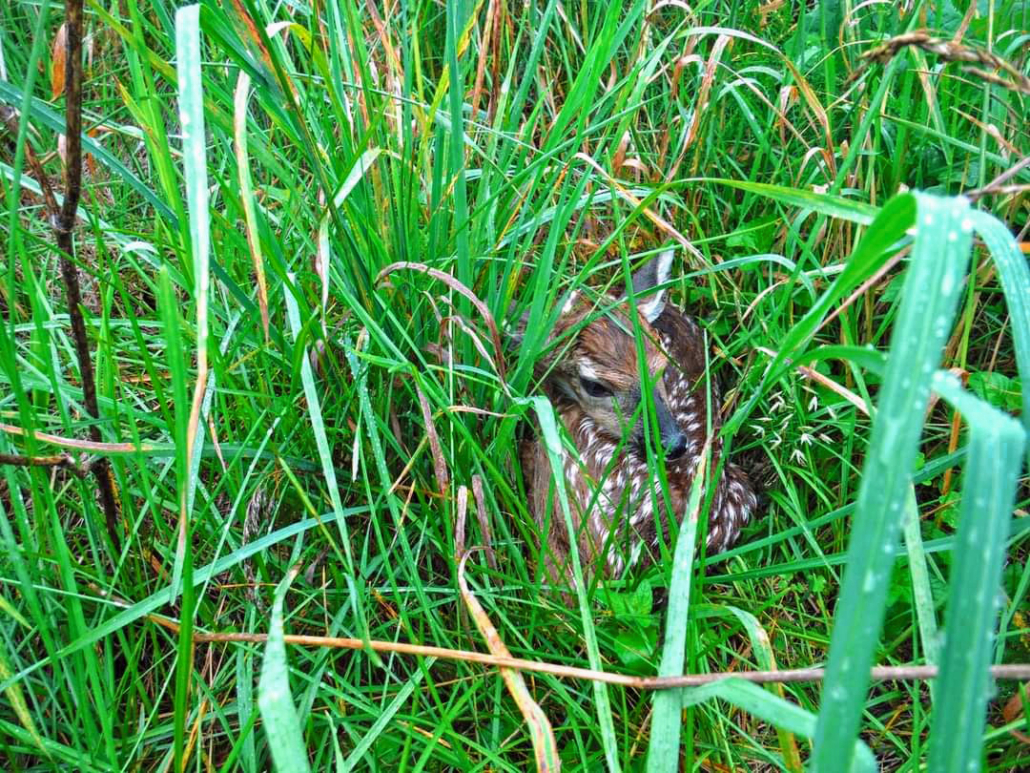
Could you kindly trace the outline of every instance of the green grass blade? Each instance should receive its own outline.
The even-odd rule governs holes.
[[[816,733],[817,717],[802,708],[751,683],[738,679],[728,678],[695,688],[689,688],[683,691],[682,700],[684,707],[698,705],[718,697],[752,715],[800,736],[811,737]],[[876,761],[867,745],[859,740],[853,740],[847,757],[848,761],[846,767],[843,760],[831,770],[855,773],[873,773],[878,770]]]
[[[340,496],[340,492],[321,408],[321,403],[315,382],[315,377],[306,345],[300,357],[301,378],[309,413],[310,421],[330,501],[340,534],[346,566],[345,579],[348,585],[352,608],[363,639],[367,641],[369,637],[363,603],[355,588],[355,566],[344,508]],[[290,326],[297,344],[302,346],[306,343],[301,340],[303,330],[310,329],[303,326],[293,288],[294,275],[288,274],[290,285],[286,287],[285,295]],[[379,659],[373,653],[373,660]]]
[[[927,563],[925,546],[920,530],[919,512],[914,488],[911,484],[906,495],[903,527],[905,547],[909,563],[909,572],[911,577],[914,603],[920,632],[922,648],[926,661],[930,664],[939,664],[938,620]],[[931,694],[935,699],[936,684],[931,682],[929,686]]]
[[[28,734],[34,744],[42,751],[45,756],[50,757],[50,752],[38,730],[33,719],[32,714],[25,700],[21,685],[16,682],[10,682],[8,687],[4,691],[17,719]],[[11,669],[4,651],[0,648],[0,680],[9,681],[12,674]],[[8,606],[5,600],[4,607]]]
[[[685,656],[692,581],[692,572],[699,513],[704,482],[707,474],[708,446],[702,453],[692,484],[686,508],[686,516],[681,524],[674,551],[669,592],[669,603],[666,615],[666,633],[658,676],[678,676],[684,673]],[[647,772],[675,771],[679,770],[682,717],[681,694],[676,690],[659,691],[655,696],[647,763]]]
[[[142,197],[166,218],[174,228],[178,223],[174,213],[163,200],[119,159],[101,144],[84,133],[82,139],[83,154],[89,153],[127,183]],[[28,101],[29,108],[28,112],[34,120],[56,132],[64,131],[64,117],[42,100],[34,97]],[[19,103],[24,97],[24,91],[13,84],[0,79],[0,101],[11,103]]]
[[[930,742],[929,770],[945,773],[976,773],[980,770],[982,741],[987,703],[991,693],[989,673],[997,624],[997,598],[1025,440],[1024,430],[1016,420],[962,390],[954,377],[938,373],[933,388],[962,414],[969,426],[969,452],[963,475],[963,492],[955,555],[950,581],[943,651]]]
[[[293,566],[277,587],[272,611],[260,680],[258,686],[258,704],[276,769],[282,773],[306,773],[310,768],[299,716],[292,697],[289,681],[289,668],[284,638],[284,624],[283,605],[290,585],[300,570],[300,566]]]
[[[918,194],[918,221],[912,256],[904,283],[902,300],[862,476],[841,594],[838,598],[812,763],[815,771],[835,771],[850,764],[883,617],[894,548],[897,541],[932,378],[952,323],[970,253],[972,230],[965,199],[946,200]]]
[[[424,675],[436,660],[435,656],[426,659],[422,667],[415,670],[411,677],[406,681],[390,702],[382,711],[368,731],[362,738],[343,762],[341,768],[344,773],[354,770],[376,740],[383,732],[398,712],[410,699],[413,692],[422,682]]]
[[[1010,325],[1018,370],[1022,384],[1022,419],[1025,426],[1030,433],[1030,268],[1016,241],[1004,224],[987,213],[972,211],[971,216],[974,229],[984,242],[994,259],[1005,296],[1006,306],[1011,320]],[[1026,460],[1030,466],[1030,454]]]
[[[803,189],[778,185],[740,180],[712,178],[698,178],[696,182],[712,183],[734,188],[768,198],[788,206],[800,208],[831,217],[863,225],[871,225],[880,213],[880,208],[864,202],[825,193],[819,193]]]
[[[5,681],[0,682],[0,690],[4,690],[13,683],[50,664],[92,645],[166,605],[176,601],[179,597],[166,587],[142,600],[133,604],[59,650],[53,658],[42,658]],[[250,557],[268,550],[289,538],[332,523],[337,517],[332,513],[325,513],[316,518],[310,518],[284,526],[268,535],[249,543],[194,572],[193,579],[195,587],[207,582],[212,578],[237,566]],[[352,516],[369,512],[366,506],[345,509],[344,515]]]
[[[194,398],[195,412],[199,411],[207,373],[208,303],[210,233],[203,92],[199,23],[200,5],[190,5],[176,11],[176,50],[179,92],[179,115],[182,128],[184,176],[186,181],[193,276],[195,288],[198,378]],[[186,455],[186,463],[178,468],[183,477],[179,482],[180,507],[178,536],[171,585],[176,592],[182,583],[183,596],[177,658],[174,709],[174,752],[176,769],[183,769],[186,724],[190,701],[190,685],[193,667],[193,633],[194,597],[190,518],[194,492],[198,481],[200,456],[194,443],[203,444],[204,428],[198,426],[200,417],[191,414],[183,451]],[[181,363],[172,363],[172,369],[182,369]],[[186,412],[183,404],[176,413]]]
[[[694,614],[699,617],[732,617],[745,629],[751,644],[754,659],[760,670],[776,670],[777,666],[770,637],[755,615],[733,606],[725,605],[694,605]],[[803,767],[794,733],[788,728],[778,724],[776,728],[785,767],[792,773],[802,773]],[[786,699],[784,685],[776,682],[765,685],[766,690],[782,699]]]
[[[575,534],[565,482],[561,440],[553,407],[545,397],[535,397],[529,399],[539,420],[540,430],[551,467],[566,528],[568,534]],[[587,592],[577,545],[572,539],[569,550],[576,587],[576,592],[590,669],[603,670],[591,609],[588,603]],[[595,709],[600,726],[606,761],[610,771],[618,771],[620,767],[616,754],[617,750],[611,705],[606,685],[595,681],[592,685],[595,702]]]
[[[750,414],[767,387],[774,382],[790,367],[789,360],[797,356],[804,348],[834,304],[843,298],[877,270],[886,259],[888,250],[902,238],[914,221],[916,212],[916,197],[906,194],[894,198],[885,205],[849,259],[843,271],[817,302],[796,325],[792,326],[780,345],[776,355],[767,367],[761,383],[748,402],[738,408],[724,426],[724,434],[734,433]]]

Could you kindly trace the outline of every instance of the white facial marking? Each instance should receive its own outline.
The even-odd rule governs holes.
[[[562,309],[562,314],[568,314],[573,308],[578,297],[578,291],[573,291],[564,305]]]

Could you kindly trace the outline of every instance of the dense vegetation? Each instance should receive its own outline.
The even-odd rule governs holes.
[[[848,676],[847,653],[883,665],[945,663],[949,650],[936,630],[968,595],[962,615],[992,664],[1030,662],[1027,490],[1021,440],[1028,369],[1026,247],[1030,222],[1030,3],[650,2],[202,2],[198,16],[164,0],[85,3],[83,193],[73,237],[100,418],[91,417],[40,171],[62,193],[65,10],[57,3],[0,0],[0,142],[5,270],[0,282],[0,453],[21,458],[0,468],[0,746],[4,769],[262,770],[311,769],[526,770],[535,752],[523,713],[537,706],[550,723],[564,769],[584,769],[795,770],[814,753],[843,760],[851,720],[862,722],[856,766],[874,756],[884,770],[920,771],[940,727],[967,727],[977,743],[952,757],[994,771],[1030,769],[1020,683],[1000,680],[986,702],[977,659],[967,668],[972,687]],[[711,342],[712,374],[724,387],[725,442],[763,485],[763,512],[730,552],[695,558],[675,577],[672,561],[578,593],[579,607],[543,590],[516,443],[550,416],[533,381],[534,352],[504,346],[505,321],[528,309],[545,326],[570,287],[615,287],[662,244],[677,248],[671,299],[697,316]],[[818,682],[661,693],[522,671],[523,693],[485,666],[446,658],[280,644],[283,632],[487,651],[476,624],[487,616],[514,657],[650,677],[681,641],[687,674],[831,665],[826,696]],[[110,519],[86,466],[108,459],[121,509]],[[961,526],[977,520],[984,567],[962,564]],[[272,633],[271,641],[221,643],[194,633]],[[458,558],[473,545],[462,576],[482,610],[462,599]],[[923,336],[920,313],[944,322]],[[897,380],[922,362],[914,385]]]

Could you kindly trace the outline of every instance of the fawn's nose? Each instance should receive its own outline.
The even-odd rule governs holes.
[[[674,436],[665,442],[665,455],[667,460],[675,460],[681,458],[685,453],[687,446],[687,437],[681,432],[677,432]]]

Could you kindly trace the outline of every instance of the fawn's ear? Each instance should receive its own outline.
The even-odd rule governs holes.
[[[633,274],[632,283],[634,295],[637,299],[637,309],[649,323],[654,322],[661,314],[665,306],[665,289],[653,293],[653,288],[663,284],[669,279],[674,251],[670,249],[662,252]]]

